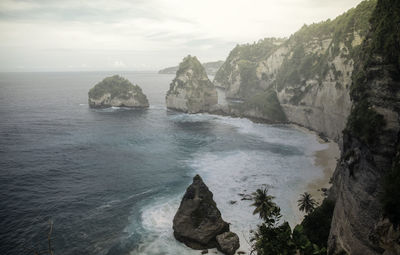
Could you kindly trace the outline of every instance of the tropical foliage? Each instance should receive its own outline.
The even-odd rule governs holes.
[[[301,197],[298,201],[299,210],[304,212],[308,214],[309,213],[313,211],[317,205],[317,203],[308,192],[305,192],[305,193],[301,195]]]
[[[89,90],[89,97],[97,99],[103,96],[104,94],[109,93],[111,94],[111,97],[117,97],[127,99],[131,96],[130,91],[134,94],[136,100],[142,103],[148,103],[147,98],[142,92],[141,88],[138,86],[133,84],[128,80],[118,75],[113,75],[115,76],[108,77],[104,79],[93,87],[93,88]]]
[[[321,207],[316,208],[314,211],[307,215],[301,225],[297,225],[292,232],[288,222],[281,222],[281,217],[280,208],[273,202],[274,197],[268,194],[268,189],[258,189],[253,195],[254,203],[251,205],[255,206],[254,214],[259,214],[259,216],[264,222],[258,226],[257,230],[253,232],[253,236],[251,240],[253,251],[260,255],[292,255],[296,254],[309,255],[321,255],[326,254],[327,235],[329,234],[330,223],[333,209],[331,207],[333,203],[324,201]],[[320,239],[316,238],[317,235],[323,235]],[[320,240],[324,238],[326,240]]]

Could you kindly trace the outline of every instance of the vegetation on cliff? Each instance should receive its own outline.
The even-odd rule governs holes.
[[[209,111],[212,106],[216,105],[218,101],[217,92],[212,82],[209,80],[204,68],[196,57],[188,55],[180,64],[175,77],[171,83],[166,95],[166,100],[167,108],[193,113]]]
[[[364,37],[369,30],[369,20],[376,4],[376,0],[368,0],[362,2],[356,7],[339,16],[333,20],[329,20],[309,25],[304,25],[299,31],[292,35],[284,45],[291,48],[291,54],[287,55],[277,75],[275,83],[278,90],[281,90],[289,85],[292,86],[305,85],[305,82],[310,79],[315,79],[321,82],[331,69],[336,79],[342,75],[330,62],[339,55],[348,59],[352,59],[357,48],[359,48],[359,44],[354,44],[355,36]],[[296,105],[301,97],[298,96],[291,102]],[[329,44],[327,48],[324,47],[324,39]],[[306,51],[310,48],[314,49],[311,51]],[[303,92],[299,90],[298,94]],[[346,46],[345,50],[342,46]]]
[[[271,121],[276,122],[286,122],[287,120],[286,116],[280,104],[275,91],[270,90],[265,92],[257,93],[245,99],[243,103],[235,105],[231,107],[237,110],[243,114],[247,111],[251,111],[254,110],[262,114],[263,118],[267,118]]]
[[[226,88],[230,86],[231,82],[230,78],[235,69],[238,64],[241,82],[244,86],[249,87],[253,87],[258,85],[254,83],[255,79],[255,69],[258,62],[265,59],[270,56],[277,47],[284,42],[284,39],[266,38],[252,44],[237,45],[230,53],[228,57],[216,74],[214,80],[218,85]],[[236,73],[233,78],[235,79],[239,79],[239,77]]]
[[[353,83],[351,89],[351,94],[354,104],[345,132],[357,138],[371,149],[375,147],[378,143],[386,124],[383,116],[374,110],[374,105],[377,103],[371,85],[379,74],[374,70],[379,70],[387,76],[385,80],[392,79],[390,87],[393,94],[400,89],[398,85],[400,80],[400,73],[399,69],[400,65],[400,2],[387,0],[379,0],[376,8],[371,19],[371,29],[356,60],[356,69],[353,75]],[[384,179],[382,201],[384,214],[396,227],[400,222],[400,187],[399,146],[394,154],[392,169],[386,169],[387,173]],[[395,104],[395,97],[386,99],[385,105]]]
[[[379,54],[382,58],[382,65],[387,67],[392,65],[395,68],[389,68],[387,75],[392,79],[390,88],[394,94],[399,92],[400,88],[400,14],[400,1],[379,0],[373,16],[371,20],[371,32],[369,41],[366,42],[366,49],[364,57],[365,65],[360,65],[360,69],[375,65],[374,57]],[[394,225],[397,229],[400,223],[400,142],[397,140],[392,163],[392,168],[388,170],[384,180],[382,200],[384,214]],[[386,103],[395,103],[396,98],[388,99]],[[376,126],[375,132],[381,132],[382,126]],[[362,84],[354,84],[360,88]],[[400,110],[396,109],[398,114]]]
[[[180,89],[190,89],[197,90],[198,93],[200,93],[199,89],[213,88],[213,84],[209,81],[206,73],[204,68],[195,56],[191,56],[189,55],[183,59],[183,60],[180,64],[178,69],[176,73],[176,78],[172,82],[168,91],[167,90],[167,95],[174,94],[178,94]],[[184,80],[180,78],[187,76]]]

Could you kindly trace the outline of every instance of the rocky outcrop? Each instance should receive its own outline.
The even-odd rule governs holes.
[[[263,41],[255,44],[238,46],[233,50],[216,76],[214,81],[216,85],[224,88],[228,98],[235,99],[239,108],[252,104],[253,112],[248,109],[244,112],[248,117],[259,116],[261,111],[254,111],[269,105],[265,100],[253,101],[252,96],[270,91],[275,92],[287,120],[324,134],[341,144],[342,154],[332,179],[333,185],[330,191],[330,197],[335,203],[328,243],[328,254],[399,254],[400,240],[400,182],[400,28],[400,2],[392,0],[367,0],[335,19],[304,27],[281,44],[274,47],[271,42]],[[274,118],[266,111],[261,118],[268,119]]]
[[[208,78],[204,68],[196,58],[189,55],[183,59],[179,66],[175,79],[172,82],[166,96],[166,102],[167,108],[190,113],[208,112],[218,102],[218,98],[216,89],[212,83]]]
[[[236,243],[232,245],[233,234],[220,235],[225,233],[229,233],[229,224],[223,220],[215,202],[213,199],[213,194],[204,183],[200,176],[196,175],[193,179],[193,183],[188,187],[183,197],[178,210],[173,220],[173,225],[174,235],[177,240],[182,242],[194,249],[205,249],[218,247],[218,243],[222,243],[224,247],[236,247]],[[217,236],[220,236],[218,242],[217,241]]]
[[[218,235],[216,238],[218,246],[217,245],[218,250],[219,250],[225,254],[230,255],[231,255],[235,254],[236,250],[240,247],[239,238],[236,233],[230,232],[225,232],[225,233]]]
[[[146,95],[143,94],[142,89],[138,85],[134,85],[126,79],[117,75],[113,75],[115,76],[108,77],[104,79],[93,87],[88,94],[89,98],[88,101],[90,107],[95,108],[118,107],[137,107],[144,108],[149,107],[149,104]]]
[[[400,178],[400,80],[400,54],[398,50],[400,29],[397,25],[400,17],[400,5],[399,1],[379,0],[371,21],[371,29],[359,52],[359,58],[356,63],[350,95],[353,105],[344,133],[342,154],[333,178],[332,196],[336,201],[328,243],[328,254],[399,254],[400,240],[400,230],[397,225],[400,218],[399,200],[400,194],[399,182]]]

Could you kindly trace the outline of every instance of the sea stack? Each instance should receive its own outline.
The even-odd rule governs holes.
[[[183,197],[179,208],[173,220],[174,237],[179,241],[194,249],[199,249],[217,248],[226,254],[233,254],[239,247],[239,239],[236,234],[229,231],[229,224],[223,220],[220,212],[213,198],[213,194],[205,184],[200,176],[196,175],[193,179],[193,183],[188,187]]]
[[[213,84],[209,79],[204,68],[197,58],[187,55],[180,64],[175,78],[172,82],[166,96],[166,102],[167,108],[189,113],[209,112],[212,106],[216,105],[218,102],[217,90]]]
[[[148,99],[145,94],[143,94],[142,90],[138,85],[134,85],[128,80],[118,75],[113,75],[115,76],[108,77],[104,79],[100,82],[95,85],[92,89],[90,89],[88,94],[89,98],[88,100],[90,108],[122,107],[134,107],[145,108],[149,107]]]

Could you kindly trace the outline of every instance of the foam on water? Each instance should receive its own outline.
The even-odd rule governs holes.
[[[241,251],[249,252],[250,229],[255,229],[260,220],[252,212],[251,201],[242,200],[243,194],[250,194],[258,188],[268,187],[271,194],[276,197],[275,201],[281,208],[283,219],[289,222],[292,227],[300,221],[301,217],[295,205],[299,194],[303,193],[308,182],[322,176],[322,170],[313,165],[315,151],[325,148],[326,145],[319,144],[315,135],[307,134],[295,129],[285,126],[274,126],[254,123],[246,119],[224,117],[205,114],[178,114],[171,117],[174,122],[217,122],[237,129],[238,135],[250,135],[263,142],[277,146],[288,146],[296,152],[287,155],[271,150],[250,149],[246,150],[233,148],[227,151],[199,151],[190,159],[183,162],[192,172],[192,176],[198,172],[213,193],[216,202],[225,220],[231,223],[231,229],[240,236]],[[143,241],[132,254],[199,254],[199,252],[188,248],[174,239],[172,227],[172,220],[179,206],[180,201],[185,190],[173,197],[161,197],[155,200],[141,212],[142,224],[147,234]]]

